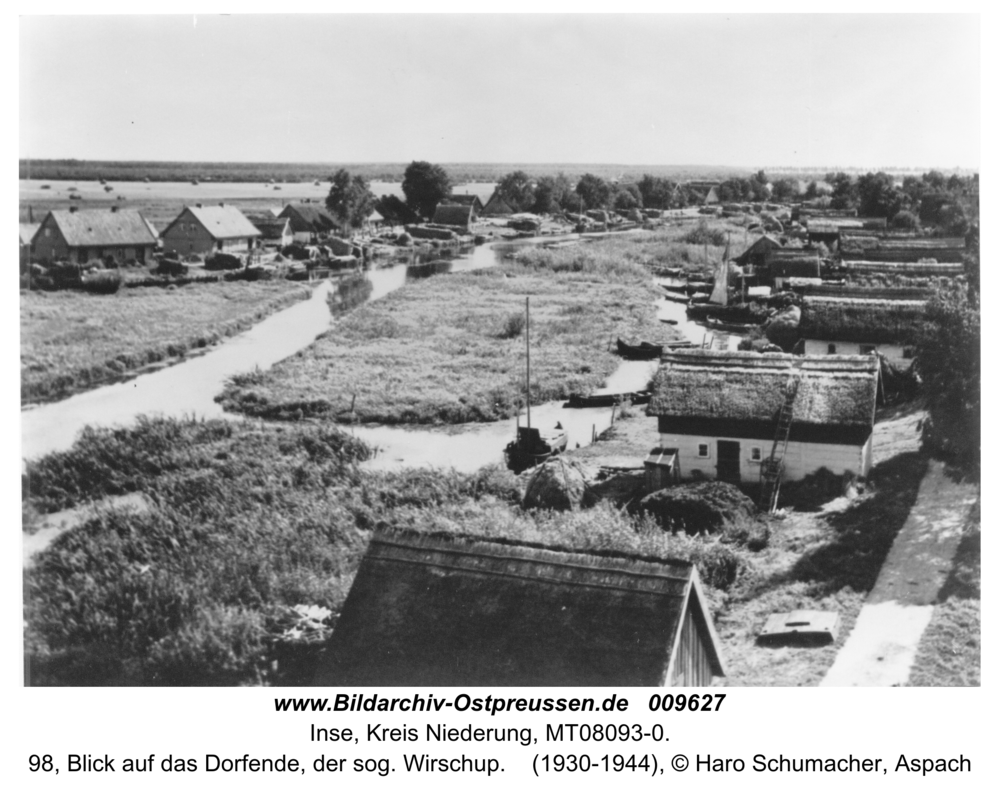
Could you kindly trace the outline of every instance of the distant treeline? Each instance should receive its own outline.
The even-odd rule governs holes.
[[[30,179],[94,181],[102,178],[111,181],[188,181],[265,182],[273,180],[277,182],[328,181],[338,169],[343,168],[370,181],[401,182],[408,163],[249,163],[227,162],[97,161],[68,159],[30,161]],[[535,178],[560,172],[574,181],[589,173],[604,179],[636,182],[645,174],[681,181],[697,179],[720,180],[743,174],[746,169],[712,166],[585,164],[544,163],[540,164],[496,163],[442,163],[453,183],[496,182],[508,172],[519,170]],[[19,179],[29,178],[29,160],[19,160]]]

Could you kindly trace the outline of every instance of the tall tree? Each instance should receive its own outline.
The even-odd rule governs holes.
[[[611,198],[611,188],[606,181],[595,175],[587,173],[580,178],[576,186],[576,192],[583,200],[585,209],[591,209],[606,208]]]
[[[451,194],[452,184],[447,172],[440,166],[424,161],[414,161],[405,169],[402,189],[408,206],[426,219],[432,217],[439,202]]]
[[[530,211],[539,214],[550,214],[560,210],[565,196],[571,193],[571,185],[569,180],[564,174],[560,173],[556,176],[544,176],[538,179],[534,192],[534,203]]]
[[[534,191],[535,187],[531,178],[524,171],[518,170],[507,174],[500,180],[496,189],[502,199],[516,212],[523,212],[531,209],[535,201]]]
[[[326,206],[341,227],[343,233],[348,233],[350,230],[360,228],[375,208],[375,197],[369,188],[368,182],[360,175],[352,176],[347,170],[342,168],[336,172],[331,180],[331,187],[326,200]]]

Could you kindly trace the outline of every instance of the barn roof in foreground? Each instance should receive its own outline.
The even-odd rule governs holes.
[[[470,537],[385,531],[375,534],[360,567],[330,643],[325,667],[318,673],[317,684],[362,685],[659,685],[667,678],[686,614],[690,612],[700,631],[714,674],[724,675],[717,642],[692,563],[616,554],[603,555]]]
[[[823,425],[873,427],[879,360],[874,356],[799,356],[750,352],[719,352],[704,350],[676,350],[662,355],[661,365],[654,379],[653,392],[647,415],[773,422],[783,404],[785,387],[792,376],[801,377],[792,413],[795,423]]]

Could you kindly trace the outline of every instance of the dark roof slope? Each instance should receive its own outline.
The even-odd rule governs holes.
[[[500,216],[513,214],[513,210],[501,196],[498,191],[494,191],[493,195],[489,199],[480,214],[490,216]]]
[[[156,237],[150,226],[137,210],[119,210],[115,211],[94,209],[71,212],[67,210],[52,210],[49,216],[58,227],[68,246],[72,247],[95,246],[148,246],[156,244]]]
[[[455,204],[465,206],[471,206],[476,213],[481,213],[484,208],[482,202],[478,196],[473,194],[466,194],[456,195],[452,194],[442,199],[441,203],[446,204]]]
[[[777,248],[771,250],[768,257],[769,272],[771,277],[798,277],[817,278],[821,277],[821,262],[817,251],[798,248]]]
[[[850,341],[862,343],[884,343],[911,344],[916,342],[926,327],[926,299],[880,299],[873,297],[867,298],[808,297],[804,299],[799,332],[803,338],[834,341]]]
[[[316,684],[330,685],[659,685],[667,678],[686,613],[690,612],[698,626],[715,675],[725,674],[694,566],[687,562],[576,552],[463,537],[380,531],[373,537],[342,611]]]
[[[448,204],[439,204],[436,208],[433,221],[436,224],[466,227],[472,222],[472,205]]]
[[[288,217],[291,222],[293,231],[302,233],[306,232],[317,233],[331,231],[338,228],[338,224],[332,215],[323,206],[316,204],[288,204],[278,216],[283,217]]]
[[[677,350],[661,356],[661,366],[654,379],[653,395],[646,414],[657,416],[773,421],[783,403],[785,386],[791,377],[799,375],[801,379],[792,411],[794,424],[873,426],[879,360],[873,356],[823,356],[809,357],[749,352],[717,352],[702,350]]]
[[[283,235],[287,233],[290,222],[287,217],[276,217],[272,215],[249,215],[247,218],[255,228],[261,232],[262,238],[267,239],[280,239]]]

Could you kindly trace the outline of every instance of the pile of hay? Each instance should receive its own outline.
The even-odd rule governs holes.
[[[690,534],[720,532],[728,521],[742,517],[751,517],[756,511],[754,502],[733,485],[722,482],[704,482],[695,484],[686,484],[662,489],[647,496],[640,501],[639,510],[653,515],[664,530],[672,532],[683,531]]]
[[[578,462],[568,460],[561,456],[556,456],[528,472],[525,493],[522,499],[522,508],[529,509],[572,510],[593,505],[594,499],[587,482],[593,479],[593,472]]]
[[[229,254],[219,252],[206,259],[204,266],[206,270],[212,271],[223,270],[234,270],[243,268],[243,262],[239,257]]]

